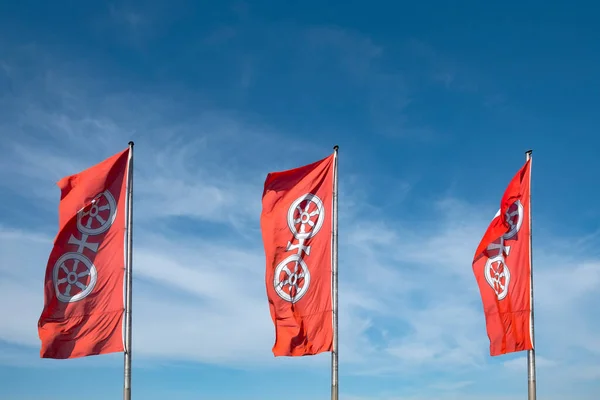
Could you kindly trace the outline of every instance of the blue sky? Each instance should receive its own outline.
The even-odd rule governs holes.
[[[598,139],[600,78],[600,36],[593,8],[566,2],[445,3],[339,2],[198,2],[173,0],[144,2],[0,2],[0,320],[0,399],[63,399],[75,394],[90,399],[120,398],[122,391],[122,353],[66,361],[40,360],[36,323],[42,308],[44,271],[57,227],[58,179],[101,161],[135,141],[133,351],[133,394],[142,399],[329,399],[329,354],[295,359],[272,357],[273,332],[264,286],[264,259],[259,222],[262,186],[266,173],[307,164],[329,155],[334,144],[340,145],[340,395],[344,400],[475,400],[512,400],[526,397],[526,353],[490,358],[480,298],[471,269],[471,259],[510,179],[524,162],[526,149],[533,149],[532,183],[538,394],[543,399],[593,400],[600,394],[600,232]]]

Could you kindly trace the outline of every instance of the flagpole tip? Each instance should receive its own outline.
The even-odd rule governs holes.
[[[334,151],[338,151],[339,147],[338,145],[335,145],[333,148]]]
[[[135,145],[134,144],[134,142],[133,141],[129,141],[128,145],[131,146]]]
[[[527,155],[531,155],[533,150],[531,149],[528,150],[524,153]]]

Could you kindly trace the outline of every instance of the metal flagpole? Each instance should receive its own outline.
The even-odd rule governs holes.
[[[333,224],[332,229],[332,309],[333,331],[332,361],[331,365],[332,369],[331,400],[338,400],[339,391],[338,378],[338,214],[338,152],[339,146],[335,145],[334,150],[333,204],[332,219]]]
[[[124,400],[131,400],[131,358],[132,326],[131,310],[132,306],[132,256],[133,252],[132,245],[132,233],[133,226],[132,222],[133,210],[132,200],[133,194],[133,151],[134,141],[129,141],[129,161],[127,181],[127,212],[126,216],[127,242],[127,248],[125,272],[125,341],[124,345],[125,349],[124,354]]]
[[[527,352],[528,370],[528,400],[536,400],[536,378],[535,355],[534,328],[534,304],[533,285],[532,240],[532,228],[531,205],[531,173],[532,161],[531,161],[532,150],[528,150],[526,153],[526,160],[530,161],[529,188],[530,192],[528,210],[529,208],[529,230],[530,234],[529,238],[530,270],[530,305],[531,309],[530,316],[530,333],[532,346],[533,348]]]

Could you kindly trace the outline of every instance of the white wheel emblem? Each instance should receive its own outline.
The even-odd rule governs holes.
[[[518,200],[506,209],[505,216],[506,220],[509,226],[508,231],[502,236],[488,245],[487,250],[489,256],[486,262],[484,274],[487,282],[496,294],[498,300],[502,300],[507,296],[510,286],[510,271],[505,261],[505,255],[508,255],[511,247],[504,242],[515,239],[522,225],[524,213],[522,203]]]
[[[306,240],[316,235],[319,231],[323,223],[325,215],[324,208],[322,201],[315,195],[309,193],[295,200],[289,208],[287,219],[288,226],[295,238],[299,240],[303,239]]]
[[[278,264],[276,268],[273,283],[275,291],[283,300],[294,303],[300,300],[307,292],[310,286],[310,272],[308,266],[304,260],[302,255],[310,255],[311,246],[304,243],[316,235],[322,227],[325,216],[325,208],[320,198],[310,192],[294,200],[287,211],[287,224],[297,243],[287,242],[286,252],[296,250],[296,254],[292,254]]]
[[[116,202],[111,193],[107,189],[94,198],[90,204],[78,212],[77,217],[77,227],[80,232],[89,235],[97,235],[102,233],[109,229],[116,217],[117,211]]]
[[[506,210],[505,215],[506,220],[510,227],[509,231],[503,235],[505,240],[512,239],[519,231],[521,227],[523,220],[523,206],[519,200],[514,203]]]
[[[106,190],[94,197],[90,204],[82,209],[77,214],[77,228],[82,237],[73,232],[66,243],[72,245],[74,251],[64,253],[56,262],[53,268],[53,282],[56,296],[59,301],[67,303],[80,301],[89,295],[93,290],[97,281],[97,270],[92,261],[102,243],[88,240],[105,232],[111,227],[115,220],[117,212],[117,204],[111,192]],[[84,252],[92,253],[91,259],[86,256]]]
[[[308,289],[310,284],[310,273],[306,264],[302,258],[298,254],[293,254],[288,257],[276,267],[273,285],[278,295],[283,299],[289,302],[294,303],[301,299]]]
[[[488,259],[485,266],[485,277],[487,282],[494,290],[497,296],[498,300],[504,299],[508,293],[508,289],[510,281],[510,271],[508,267],[505,263],[504,255],[498,255]]]
[[[95,286],[97,278],[97,271],[91,260],[82,254],[74,252],[69,252],[62,255],[56,262],[53,269],[53,279],[55,292],[58,299],[63,302],[75,302],[81,300],[89,295]]]

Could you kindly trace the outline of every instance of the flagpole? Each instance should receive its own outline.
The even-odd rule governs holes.
[[[338,152],[339,146],[335,145],[334,150],[333,202],[332,221],[333,222],[332,231],[332,308],[333,330],[333,336],[331,372],[332,379],[331,386],[331,400],[338,400],[339,391],[338,378],[338,214]]]
[[[131,362],[132,322],[131,312],[132,304],[132,256],[133,252],[132,247],[133,225],[132,221],[133,209],[133,151],[134,141],[129,141],[129,161],[127,181],[127,212],[126,216],[127,236],[127,248],[125,272],[125,326],[124,357],[124,400],[131,400]]]
[[[528,209],[529,211],[529,231],[530,233],[529,238],[530,270],[530,305],[531,309],[530,316],[530,332],[532,347],[532,349],[527,351],[528,371],[528,400],[536,400],[536,377],[535,354],[534,331],[534,305],[533,284],[532,239],[531,194],[531,171],[532,163],[531,158],[532,154],[532,150],[528,150],[526,153],[526,160],[530,161],[529,186],[530,193]]]

